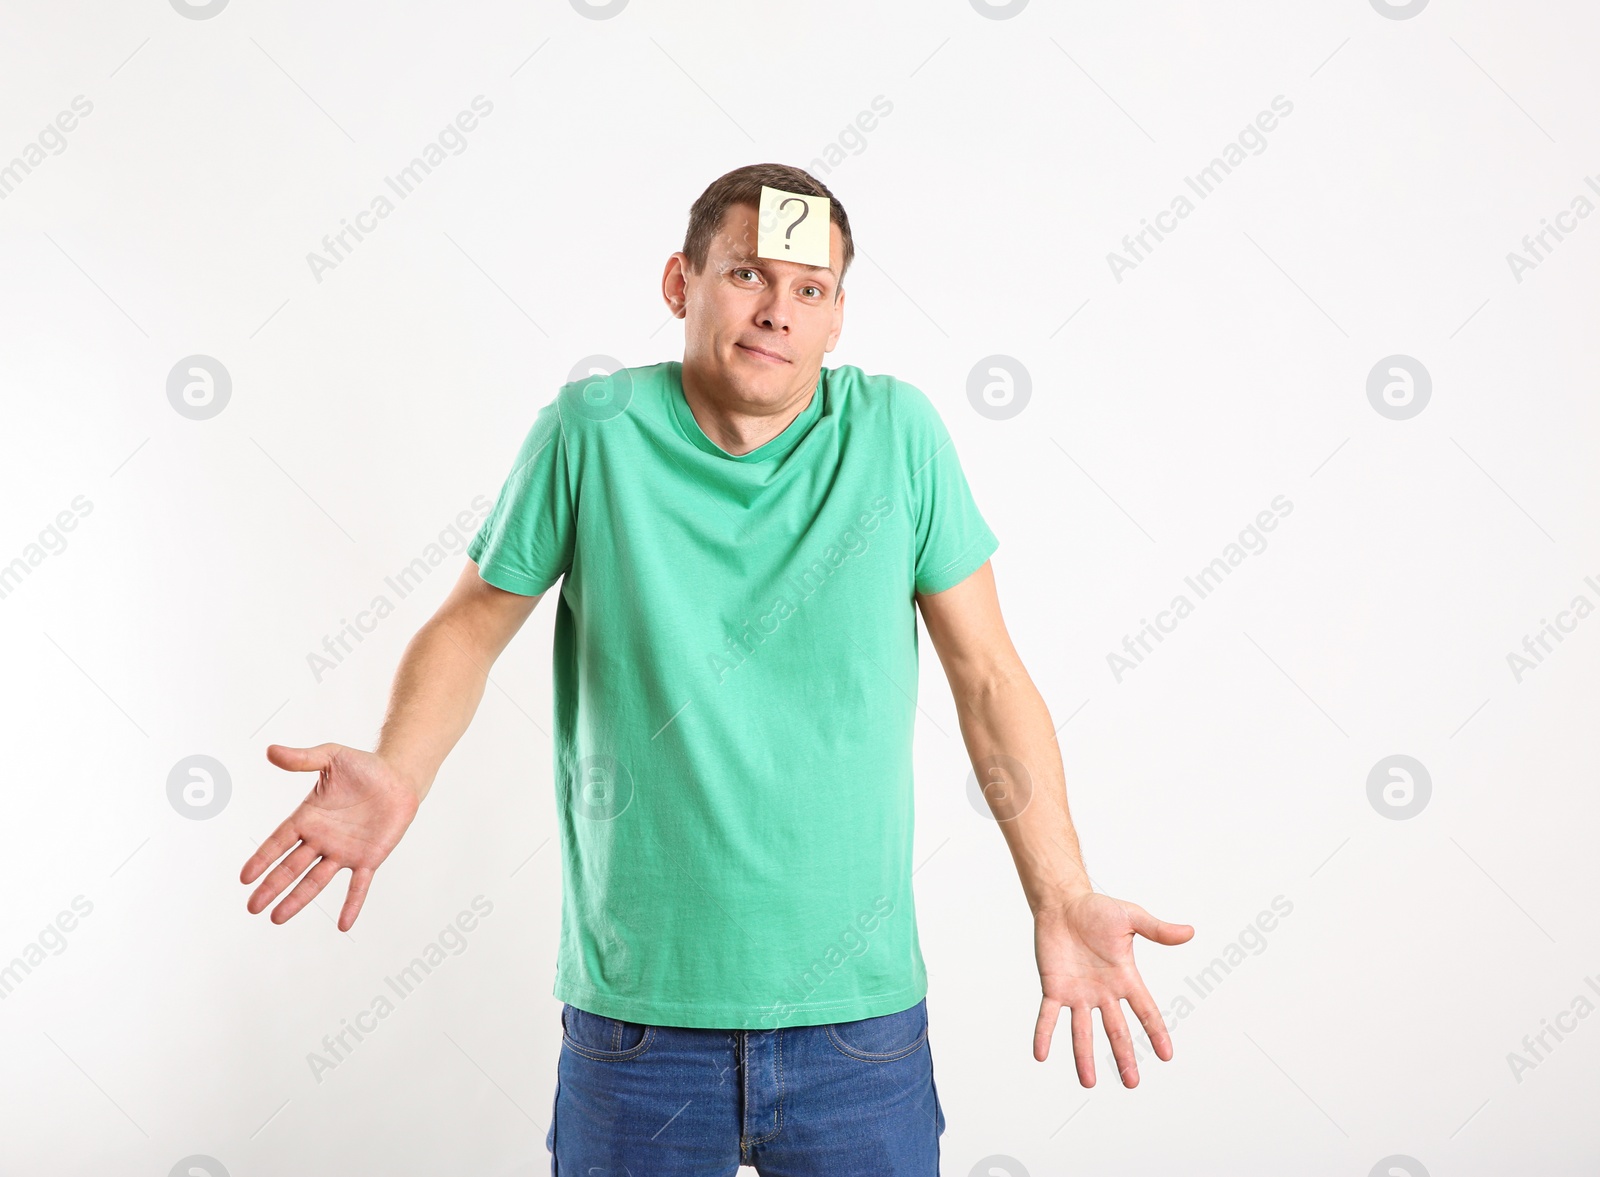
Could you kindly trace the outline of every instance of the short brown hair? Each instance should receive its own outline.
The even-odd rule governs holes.
[[[698,274],[706,267],[711,240],[719,229],[729,207],[740,204],[759,210],[762,185],[790,192],[826,198],[830,203],[830,220],[841,230],[843,253],[839,283],[841,288],[854,254],[853,241],[848,217],[841,203],[824,184],[802,169],[777,163],[764,163],[744,166],[726,173],[711,183],[692,205],[682,252],[687,256],[691,271]]]

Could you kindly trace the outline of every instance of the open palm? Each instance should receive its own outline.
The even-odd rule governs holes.
[[[316,771],[320,775],[311,792],[245,863],[240,876],[242,884],[252,883],[265,869],[293,848],[251,895],[246,906],[253,915],[263,910],[298,878],[300,882],[270,914],[273,924],[282,924],[312,900],[341,869],[349,868],[353,874],[337,927],[348,932],[360,911],[374,873],[403,836],[419,806],[419,796],[386,761],[371,753],[327,742],[307,749],[270,744],[266,755],[273,764],[290,771]]]
[[[1047,1059],[1052,1035],[1062,1008],[1070,1010],[1072,1043],[1080,1084],[1091,1088],[1095,1082],[1092,1011],[1098,1008],[1124,1085],[1130,1088],[1139,1083],[1133,1043],[1120,1005],[1125,999],[1138,1018],[1158,1056],[1165,1061],[1172,1057],[1170,1038],[1158,1009],[1136,969],[1132,944],[1136,933],[1163,945],[1182,944],[1192,937],[1194,928],[1158,920],[1138,905],[1090,891],[1061,906],[1044,908],[1035,914],[1035,950],[1043,994],[1033,1042],[1035,1059]]]

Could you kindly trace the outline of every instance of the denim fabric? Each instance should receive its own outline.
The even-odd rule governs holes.
[[[565,1003],[562,1012],[563,1038],[551,1124],[546,1139],[556,1177],[732,1177],[743,1163],[765,1177],[937,1177],[944,1118],[934,1082],[925,998],[905,1011],[853,1021],[771,1030],[722,1030],[645,1025],[597,1015]]]

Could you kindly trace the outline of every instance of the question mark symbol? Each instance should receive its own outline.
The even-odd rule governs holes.
[[[795,197],[789,197],[779,203],[778,210],[780,214],[786,205],[792,202],[797,203],[801,206],[800,216],[793,221],[788,227],[785,234],[785,249],[791,248],[788,239],[798,224],[805,220],[809,212],[809,206],[805,201]]]

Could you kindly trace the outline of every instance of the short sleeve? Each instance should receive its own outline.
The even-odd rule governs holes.
[[[984,564],[998,547],[998,540],[979,510],[966,479],[952,439],[935,406],[919,388],[901,382],[896,391],[896,430],[905,448],[913,516],[914,592],[924,594],[937,593],[959,584]]]
[[[531,596],[543,594],[572,564],[575,513],[568,474],[567,449],[557,399],[541,407],[520,448],[495,504],[468,547],[467,555],[477,563],[481,579],[507,591]]]

